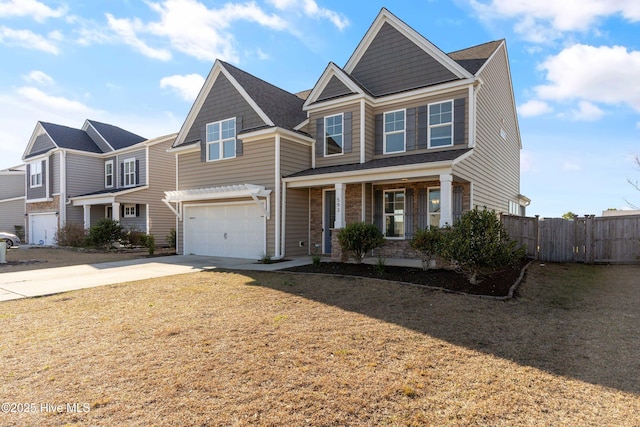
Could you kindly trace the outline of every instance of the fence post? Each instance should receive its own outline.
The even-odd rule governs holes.
[[[539,259],[539,245],[540,241],[539,230],[539,215],[535,215],[534,228],[534,246],[535,244],[534,251],[534,259],[537,260]]]
[[[586,214],[585,217],[585,264],[594,264],[593,243],[593,221],[594,215],[590,215]]]

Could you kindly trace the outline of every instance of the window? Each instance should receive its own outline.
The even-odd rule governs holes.
[[[343,114],[331,116],[325,117],[325,156],[343,154]]]
[[[404,190],[390,190],[384,192],[384,210],[385,232],[385,237],[390,238],[404,238],[405,233],[404,226],[404,218],[405,196]]]
[[[235,118],[230,119],[208,124],[206,126],[207,160],[212,161],[223,159],[231,158],[235,157],[236,131],[236,127]]]
[[[105,206],[105,218],[113,219],[113,207],[111,206]]]
[[[405,110],[401,110],[399,111],[384,113],[384,153],[405,152]]]
[[[105,188],[108,188],[113,187],[113,160],[110,160],[105,162]]]
[[[126,159],[123,164],[123,175],[124,181],[122,185],[126,187],[136,185],[136,181],[135,178],[136,174],[135,159]]]
[[[451,146],[453,145],[453,100],[429,105],[429,148]]]
[[[520,213],[520,208],[519,204],[514,202],[510,200],[509,203],[509,214],[512,215],[519,215]]]
[[[38,187],[42,186],[42,161],[38,161],[30,164],[30,187]]]
[[[441,205],[440,201],[441,197],[440,188],[433,188],[428,190],[428,216],[429,226],[436,226],[436,227],[440,225],[440,215]]]
[[[125,204],[124,207],[124,217],[127,218],[132,217],[136,217],[136,205],[134,204]]]

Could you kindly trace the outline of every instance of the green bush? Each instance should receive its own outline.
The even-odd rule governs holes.
[[[91,245],[98,247],[103,247],[110,248],[114,242],[119,241],[123,236],[123,229],[119,222],[109,218],[102,218],[98,223],[89,229],[89,238],[88,240]]]
[[[525,257],[525,251],[523,247],[517,248],[517,242],[510,240],[503,225],[494,212],[486,209],[480,210],[476,207],[462,216],[460,220],[445,231],[441,253],[445,257],[455,261],[457,265],[467,276],[471,284],[478,284],[482,279],[482,275],[491,273],[499,269],[516,263]]]
[[[153,235],[149,234],[144,234],[143,232],[141,240],[142,241],[142,245],[147,248],[149,256],[150,255],[154,255],[155,249],[155,239]]]
[[[58,245],[72,247],[85,247],[87,244],[88,233],[81,224],[71,222],[67,222],[56,231],[56,235],[55,237]]]
[[[167,244],[172,248],[176,249],[177,248],[176,244],[177,240],[176,234],[176,230],[175,228],[171,228],[169,233],[166,237]]]
[[[337,237],[342,251],[351,255],[357,263],[361,263],[366,253],[380,246],[385,242],[382,234],[378,228],[373,224],[361,222],[355,222],[347,225],[339,231]]]
[[[421,255],[423,270],[428,270],[430,261],[434,259],[441,251],[444,237],[441,228],[434,226],[426,228],[417,230],[413,238],[411,239],[410,244],[413,249],[421,253]]]

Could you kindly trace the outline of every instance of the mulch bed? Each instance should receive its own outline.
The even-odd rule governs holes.
[[[383,272],[379,272],[375,265],[334,262],[324,262],[319,265],[308,265],[289,268],[283,271],[330,274],[374,278],[439,288],[449,291],[477,295],[496,297],[507,297],[512,286],[516,283],[528,261],[525,260],[515,266],[506,268],[484,277],[479,284],[472,285],[465,276],[452,270],[440,269],[433,269],[425,271],[419,268],[392,266],[386,265]]]

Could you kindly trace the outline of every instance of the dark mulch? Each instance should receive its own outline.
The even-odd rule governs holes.
[[[506,268],[484,277],[481,283],[472,286],[465,276],[452,270],[440,269],[434,269],[425,271],[419,268],[392,266],[387,265],[381,274],[375,265],[334,262],[324,262],[317,266],[313,265],[308,265],[289,268],[284,271],[312,273],[334,274],[339,275],[375,278],[440,288],[447,290],[475,295],[481,295],[497,297],[504,297],[509,295],[509,291],[519,277],[527,261],[523,261],[515,266]]]

